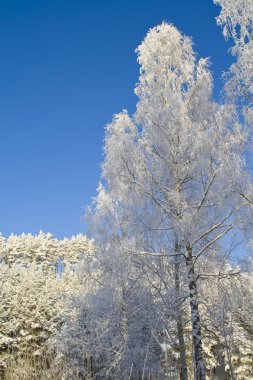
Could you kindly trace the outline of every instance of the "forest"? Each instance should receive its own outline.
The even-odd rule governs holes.
[[[197,56],[191,37],[185,35],[172,24],[164,22],[150,29],[136,50],[140,75],[134,91],[138,99],[135,113],[131,116],[126,109],[115,115],[105,128],[104,151],[101,177],[96,196],[86,211],[88,230],[87,235],[78,235],[60,240],[47,233],[0,236],[0,379],[5,380],[37,379],[130,380],[205,380],[209,379],[240,380],[253,379],[253,245],[252,228],[253,206],[252,152],[253,96],[253,0],[213,0],[221,11],[216,20],[225,38],[233,44],[229,51],[233,58],[233,63],[222,79],[222,91],[218,100],[214,95],[214,83],[209,59]]]

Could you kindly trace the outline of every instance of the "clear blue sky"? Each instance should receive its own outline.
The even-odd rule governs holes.
[[[192,36],[199,56],[211,56],[217,94],[221,87],[220,76],[232,60],[227,52],[228,46],[214,20],[220,9],[213,5],[211,0],[30,0],[0,0],[0,189],[0,230],[4,236],[26,232],[36,233],[41,229],[60,238],[85,231],[85,224],[81,219],[84,213],[84,208],[95,194],[99,179],[104,129],[105,124],[111,120],[113,114],[125,108],[134,113],[136,98],[133,91],[138,78],[139,71],[134,50],[143,39],[149,28],[165,20],[173,23],[184,33]]]

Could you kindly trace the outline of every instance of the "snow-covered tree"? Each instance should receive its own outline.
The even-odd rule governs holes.
[[[51,234],[40,231],[38,235],[26,234],[16,235],[12,234],[5,240],[1,235],[0,250],[0,261],[10,266],[14,263],[26,265],[32,263],[39,265],[46,270],[51,268],[55,269],[60,259],[62,265],[71,265],[76,264],[81,257],[83,253],[87,254],[92,252],[92,242],[85,236],[80,234],[72,237],[71,239],[66,238],[62,240],[58,240]]]
[[[239,272],[232,276],[227,275],[213,276],[210,274],[201,285],[201,290],[202,296],[205,301],[201,306],[203,310],[203,316],[202,325],[204,329],[204,335],[205,349],[208,354],[209,360],[212,368],[219,367],[225,377],[225,372],[229,373],[232,379],[247,379],[252,377],[252,363],[253,365],[252,350],[252,309],[253,304],[252,289],[252,274],[241,273]],[[227,264],[227,273],[233,269]],[[216,263],[216,271],[220,268]]]
[[[214,3],[221,6],[221,12],[217,19],[217,24],[223,27],[223,34],[226,39],[232,38],[234,42],[234,45],[231,49],[231,53],[235,56],[236,60],[231,66],[228,72],[225,76],[225,89],[228,97],[237,103],[242,109],[245,117],[245,121],[252,126],[253,118],[253,64],[252,60],[253,50],[253,4],[251,0],[214,0]]]
[[[92,374],[99,379],[109,378],[113,379],[138,378],[151,376],[163,378],[160,363],[164,359],[159,334],[164,333],[161,328],[163,321],[158,306],[155,302],[155,297],[146,283],[143,274],[138,276],[132,262],[121,257],[121,253],[118,248],[117,257],[115,253],[113,262],[108,258],[100,258],[104,261],[101,270],[106,264],[107,273],[100,273],[99,283],[95,289],[71,304],[71,312],[61,332],[59,339],[61,352],[80,368],[80,372],[87,376]]]
[[[0,245],[0,280],[1,284],[0,291],[0,360],[9,362],[10,357],[16,358],[29,357],[37,360],[45,355],[49,339],[53,337],[63,324],[65,308],[70,298],[84,293],[87,286],[84,274],[80,277],[78,271],[73,269],[73,263],[76,267],[81,256],[91,256],[92,242],[82,235],[74,236],[70,239],[58,240],[51,235],[40,232],[38,235],[24,234],[19,236],[13,235],[6,239],[1,236]],[[57,259],[61,259],[65,266],[65,270],[60,271],[60,277],[56,270]],[[17,377],[19,362],[17,362],[16,375]]]
[[[251,168],[252,148],[253,104],[253,64],[252,60],[253,52],[253,20],[252,16],[253,10],[253,4],[251,0],[214,0],[214,3],[221,6],[221,10],[220,14],[217,18],[217,22],[223,29],[224,38],[232,40],[234,44],[230,50],[235,59],[235,61],[224,75],[224,87],[225,99],[235,106],[248,134],[248,147],[246,157]],[[246,185],[242,179],[242,183],[235,188],[246,203],[253,205],[253,200],[252,194],[253,190],[252,185]]]
[[[110,218],[109,223],[120,215],[119,221],[124,231],[115,235],[118,224],[114,223],[112,228],[98,222],[99,230],[104,229],[105,242],[111,250],[112,242],[125,238],[125,254],[145,254],[159,257],[163,256],[176,269],[184,265],[183,283],[188,283],[190,303],[196,379],[204,379],[205,375],[197,282],[198,258],[208,257],[217,243],[226,242],[230,233],[237,226],[236,215],[240,206],[240,199],[233,186],[239,182],[244,168],[241,152],[245,137],[240,128],[236,113],[232,106],[218,105],[212,100],[212,79],[207,59],[196,59],[191,40],[180,33],[173,25],[163,24],[151,30],[137,50],[138,60],[141,66],[141,74],[136,90],[139,100],[136,113],[132,118],[124,111],[116,116],[106,129],[105,148],[105,158],[103,169],[104,188],[100,187],[98,202],[100,211],[107,192],[114,206],[114,218]],[[186,379],[187,373],[182,355],[185,351],[182,346],[181,355],[181,368]]]

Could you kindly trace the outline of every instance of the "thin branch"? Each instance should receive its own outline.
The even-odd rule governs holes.
[[[217,236],[207,244],[196,254],[196,259],[195,257],[194,263],[194,265],[196,261],[200,256],[201,254],[213,244],[220,239],[226,234],[234,227],[232,226],[231,226],[228,228],[223,232]]]
[[[224,227],[223,224],[231,215],[232,215],[233,211],[232,209],[231,212],[224,217],[224,219],[215,225],[213,226],[208,230],[196,238],[194,242],[193,241],[193,245],[195,244],[200,240],[210,233],[214,231],[216,229],[220,227]]]
[[[137,252],[129,251],[135,255],[139,255],[144,256],[144,255],[160,257],[173,257],[182,256],[186,258],[185,254],[184,253],[170,254],[164,254],[153,252],[149,252],[143,251]]]
[[[220,273],[220,272],[217,274],[199,274],[197,277],[197,279],[200,278],[212,277],[221,278],[226,278],[230,276],[236,276],[240,274],[241,273],[239,270],[238,272],[226,273]]]
[[[249,196],[247,196],[242,192],[237,189],[238,190],[236,190],[239,195],[246,200],[251,204],[253,204],[253,201],[252,200],[247,197]]]
[[[206,198],[208,194],[212,184],[215,178],[216,174],[214,173],[208,185],[205,190],[202,198],[199,203],[197,207],[197,211],[199,210],[205,201]]]

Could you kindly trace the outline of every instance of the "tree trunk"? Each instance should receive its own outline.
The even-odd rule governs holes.
[[[225,325],[225,317],[224,313],[225,305],[223,307],[223,327],[225,344],[228,361],[229,369],[229,373],[231,377],[231,380],[236,380],[235,376],[234,375],[232,361],[231,345],[230,342],[228,342],[226,330]],[[230,325],[230,330],[232,330],[232,318],[231,316]],[[224,301],[223,304],[225,301],[224,299]],[[230,336],[230,338],[229,341],[231,338]]]
[[[192,249],[188,246],[187,253],[187,259],[186,263],[188,267],[188,273],[190,301],[190,307],[192,326],[192,337],[194,354],[195,374],[195,380],[205,380],[206,378],[205,371],[205,367],[203,357],[202,339],[200,319],[200,315],[198,305],[197,289],[197,285],[194,270],[194,265],[192,255]]]
[[[184,337],[183,324],[181,308],[180,303],[177,307],[177,333],[179,342],[180,360],[180,379],[183,380],[188,380],[187,368],[186,357],[186,353]],[[175,262],[175,284],[176,292],[179,293],[180,289],[179,268],[179,264]]]

